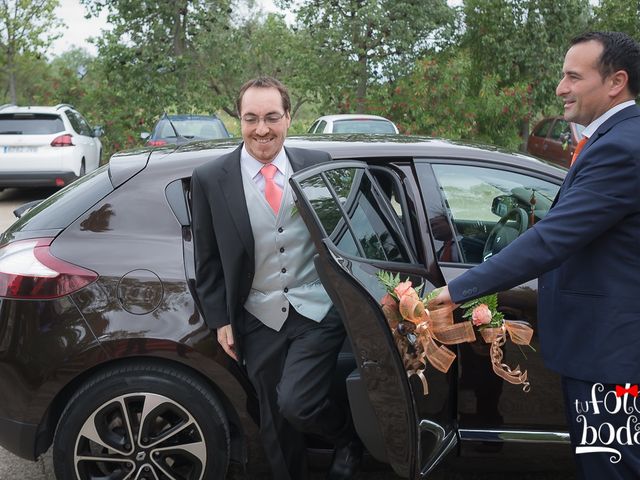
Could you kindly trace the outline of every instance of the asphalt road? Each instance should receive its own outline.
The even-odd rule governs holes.
[[[37,462],[26,461],[0,448],[0,480],[55,480],[50,451],[39,458]],[[430,480],[508,480],[512,479],[523,480],[570,480],[574,478],[572,474],[567,472],[557,473],[538,472],[534,473],[501,473],[493,472],[476,474],[477,470],[463,471],[457,465],[445,465],[429,476]],[[15,219],[12,213],[14,209],[23,204],[33,200],[46,198],[56,190],[50,189],[6,189],[0,193],[0,231],[3,231],[11,225]],[[400,478],[388,470],[372,462],[365,465],[363,471],[358,474],[357,480],[396,480]],[[269,476],[263,473],[244,474],[237,466],[232,466],[226,480],[268,480]],[[309,480],[322,480],[327,475],[323,472],[313,472]],[[482,466],[481,470],[486,471],[486,466]]]

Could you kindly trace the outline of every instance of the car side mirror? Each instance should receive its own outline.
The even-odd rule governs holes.
[[[93,130],[93,136],[98,138],[102,136],[104,133],[103,127],[101,126],[95,126]]]
[[[150,133],[148,132],[143,132],[140,134],[140,138],[143,140],[147,140],[150,136]]]
[[[512,196],[508,195],[501,195],[494,198],[492,202],[491,211],[493,213],[501,218],[505,215],[511,210],[517,206],[517,202]]]

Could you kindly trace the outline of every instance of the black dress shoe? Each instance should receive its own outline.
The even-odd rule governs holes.
[[[363,446],[359,438],[354,438],[346,444],[335,449],[333,457],[332,464],[327,477],[328,480],[351,480],[359,469],[362,460],[363,452]]]

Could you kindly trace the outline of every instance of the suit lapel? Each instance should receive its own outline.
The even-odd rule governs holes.
[[[299,151],[295,149],[285,148],[285,152],[290,163],[292,168],[292,171],[295,172],[302,169],[306,167],[308,163],[303,156],[299,155]]]
[[[594,133],[589,139],[582,150],[581,155],[594,143],[607,133],[618,123],[622,121],[633,117],[640,116],[640,107],[637,105],[633,105],[618,112],[605,121]],[[550,208],[554,206],[565,189],[565,184],[568,186],[576,175],[576,169],[570,169]],[[579,158],[575,161],[578,162]]]
[[[222,167],[223,173],[218,180],[220,188],[224,196],[230,216],[233,220],[238,234],[252,262],[254,258],[254,240],[248,211],[244,191],[240,162],[240,153],[242,148],[242,144],[225,159]]]
[[[254,240],[244,192],[240,162],[240,155],[243,143],[238,148],[229,154],[223,161],[222,169],[223,173],[218,179],[219,187],[223,193],[226,203],[227,208],[233,221],[238,234],[252,262],[254,258]],[[309,162],[295,149],[284,148],[292,168],[293,173],[306,167]]]
[[[640,108],[636,105],[634,105],[623,109],[609,118],[599,127],[589,139],[582,150],[582,152],[586,151],[589,147],[612,129],[617,124],[622,121],[636,116],[640,116]]]

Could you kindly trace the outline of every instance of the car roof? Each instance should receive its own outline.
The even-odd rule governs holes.
[[[542,117],[539,121],[538,120],[534,126],[534,127],[538,125],[543,122],[553,120],[564,120],[571,124],[577,125],[581,125],[574,122],[565,120],[564,116],[560,115],[551,115],[549,116]]]
[[[427,137],[399,135],[359,134],[323,134],[321,135],[304,135],[288,137],[284,146],[321,150],[330,153],[334,159],[370,160],[375,159],[382,161],[391,159],[434,158],[440,160],[463,160],[476,159],[485,160],[489,163],[506,167],[516,166],[562,179],[567,171],[548,162],[520,153],[483,145],[465,143]],[[224,140],[197,141],[178,146],[174,145],[153,149],[148,148],[136,151],[121,152],[112,157],[118,164],[130,161],[120,157],[137,153],[144,154],[144,161],[149,169],[155,171],[171,171],[179,177],[189,176],[194,167],[234,150],[242,142],[238,137]]]
[[[393,123],[388,119],[380,116],[368,114],[334,114],[332,115],[327,115],[319,117],[317,120],[333,121],[348,120],[366,119],[375,120],[381,120]]]
[[[41,113],[58,114],[64,108],[74,109],[73,105],[65,104],[61,104],[54,106],[19,106],[9,104],[0,106],[0,113]]]
[[[215,115],[210,115],[190,114],[177,114],[173,115],[167,115],[168,118],[174,120],[180,120],[201,119],[220,119]],[[162,120],[163,116],[159,119]]]

